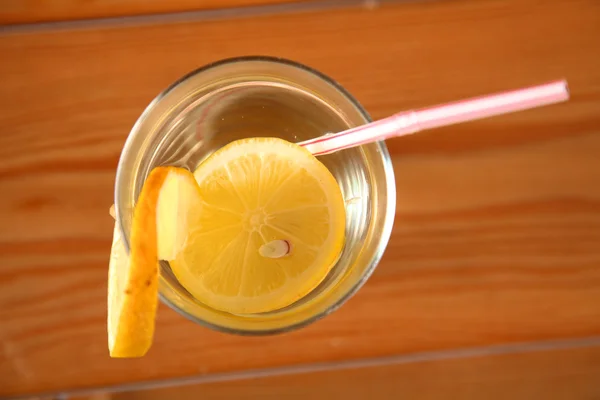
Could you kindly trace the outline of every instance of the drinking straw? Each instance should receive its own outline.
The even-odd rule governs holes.
[[[338,133],[326,135],[299,143],[314,155],[318,156],[369,143],[406,135],[428,129],[455,124],[528,109],[565,101],[570,97],[566,80],[561,80],[532,87],[474,98],[416,110],[405,111],[383,119]]]

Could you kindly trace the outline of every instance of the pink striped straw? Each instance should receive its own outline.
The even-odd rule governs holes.
[[[410,134],[423,130],[470,121],[542,106],[565,101],[569,99],[569,92],[566,80],[561,80],[537,86],[496,94],[479,97],[417,110],[412,110],[399,113],[387,118],[335,134],[330,134],[299,143],[316,156],[328,154],[341,150],[373,142]]]

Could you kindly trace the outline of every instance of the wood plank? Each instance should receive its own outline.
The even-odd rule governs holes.
[[[312,0],[167,0],[98,0],[94,1],[66,0],[47,1],[43,0],[1,0],[0,5],[0,24],[16,24],[66,21],[86,19],[124,17],[146,15],[232,8],[239,7],[262,6],[274,5],[298,2],[308,2]]]
[[[0,259],[0,396],[82,388],[193,375],[510,342],[598,335],[600,331],[600,162],[600,59],[597,40],[600,35],[600,3],[592,0],[466,1],[392,5],[373,10],[354,10],[189,23],[4,34],[0,36],[0,126],[5,127],[0,138]],[[391,242],[379,269],[358,295],[333,315],[301,331],[275,337],[249,338],[219,334],[197,326],[162,306],[154,346],[148,357],[138,360],[109,360],[106,349],[105,318],[106,275],[112,223],[108,216],[118,155],[129,129],[148,102],[168,84],[199,65],[221,58],[246,54],[278,55],[304,62],[338,79],[378,118],[403,109],[568,77],[574,98],[567,104],[416,135],[391,142],[399,191],[396,224]]]
[[[190,385],[141,390],[119,393],[100,393],[87,396],[68,398],[72,400],[156,400],[163,399],[194,400],[200,398],[207,400],[249,399],[326,400],[336,398],[351,399],[398,399],[402,398],[423,400],[444,399],[478,400],[523,399],[567,400],[592,399],[600,398],[600,386],[597,381],[600,374],[600,347],[592,348],[484,356],[454,359],[431,360],[412,363],[401,363],[285,375],[280,375],[194,384]]]

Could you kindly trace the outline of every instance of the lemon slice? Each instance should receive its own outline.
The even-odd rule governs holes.
[[[186,239],[176,228],[187,229],[187,222],[192,220],[194,199],[198,199],[197,186],[191,173],[175,167],[158,167],[152,171],[145,182],[134,210],[130,244],[129,256],[124,248],[120,230],[115,222],[114,233],[109,266],[108,295],[108,342],[110,357],[142,357],[151,346],[153,336],[158,298],[158,238],[162,239],[160,249],[164,257],[176,254],[183,245],[180,241]],[[196,197],[190,195],[189,186],[184,182],[191,182]],[[157,224],[164,231],[157,239]]]
[[[304,148],[280,139],[268,138],[252,138],[234,142],[220,149],[200,165],[194,173],[202,197],[201,211],[189,229],[187,241],[170,265],[181,284],[197,299],[210,307],[236,314],[259,313],[283,308],[309,293],[324,279],[339,257],[344,243],[345,211],[341,190],[329,170]]]

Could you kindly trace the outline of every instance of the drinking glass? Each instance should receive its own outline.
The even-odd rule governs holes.
[[[333,132],[337,132],[370,122],[370,117],[358,102],[336,82],[319,72],[298,63],[278,58],[262,57],[242,57],[219,61],[196,70],[177,81],[154,99],[135,123],[125,143],[118,165],[115,188],[116,215],[127,250],[129,241],[134,204],[149,173],[155,166],[170,165],[188,168],[192,171],[210,154],[234,140],[251,137],[277,137],[293,142],[299,142]],[[159,294],[162,301],[186,317],[202,325],[221,331],[243,334],[261,334],[285,332],[314,322],[338,308],[361,287],[372,273],[382,256],[390,236],[394,219],[396,199],[394,174],[386,145],[378,142],[319,157],[336,178],[346,202],[346,241],[339,259],[322,283],[309,294],[283,309],[258,314],[236,315],[214,309],[195,299],[178,281],[167,262],[160,261]]]

